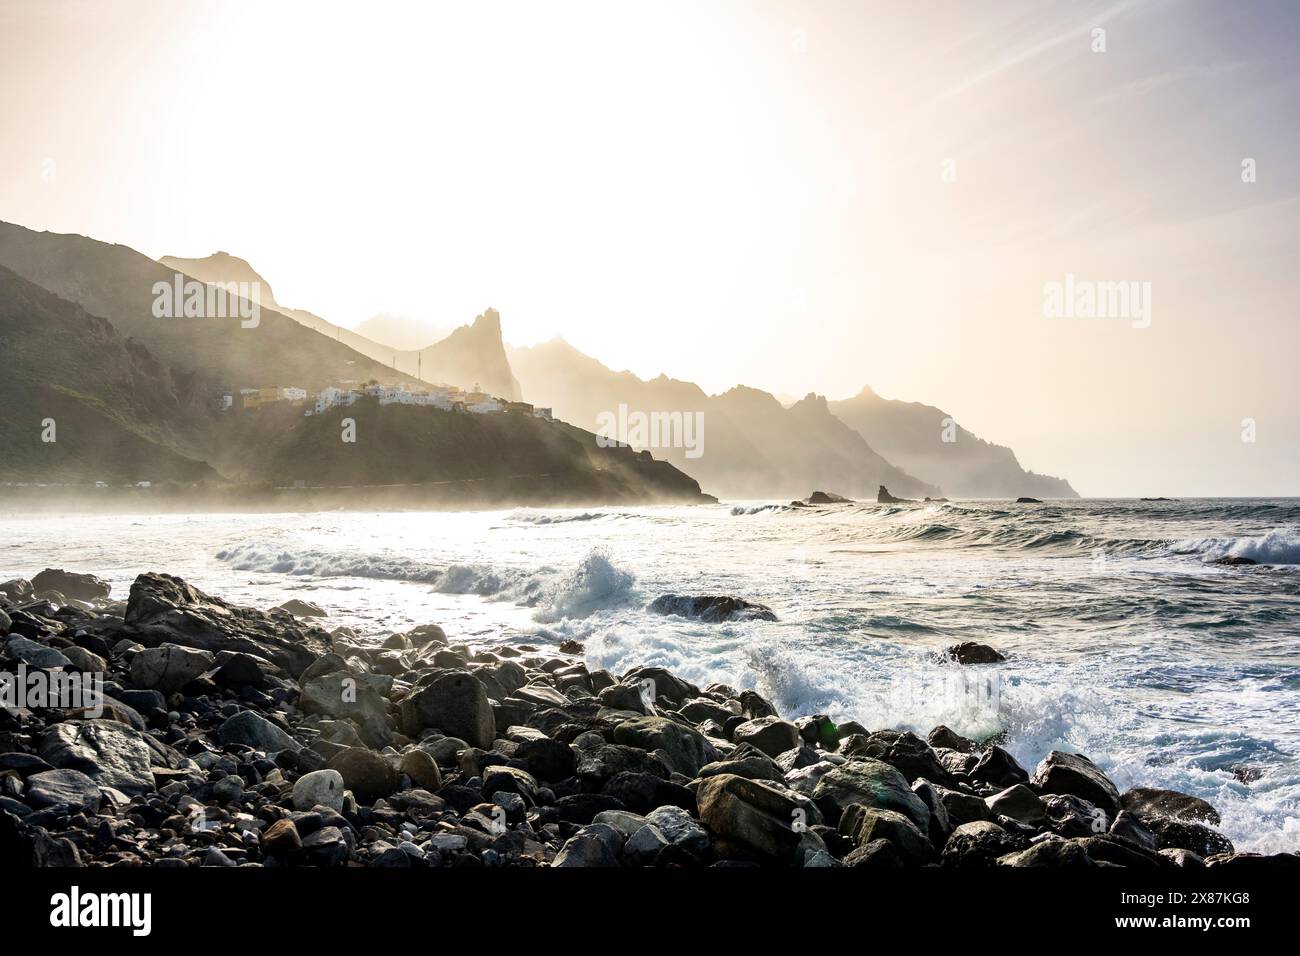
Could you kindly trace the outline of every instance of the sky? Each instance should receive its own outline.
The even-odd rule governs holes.
[[[378,312],[415,318],[443,330],[497,307],[507,341],[526,346],[558,335],[614,368],[695,381],[714,393],[741,383],[789,395],[846,398],[868,384],[883,396],[939,405],[980,436],[1014,447],[1026,468],[1067,477],[1083,495],[1300,495],[1300,416],[1296,415],[1300,285],[1300,6],[1290,2],[964,2],[780,2],[314,3],[199,0],[0,0],[0,220],[123,243],[154,257],[228,252],[246,259],[273,284],[277,300],[353,328]],[[1134,296],[1099,316],[1054,313],[1046,300],[1069,283],[1071,291],[1129,282]]]

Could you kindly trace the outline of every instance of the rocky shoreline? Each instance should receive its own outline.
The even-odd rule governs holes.
[[[7,692],[53,689],[43,698],[0,709],[0,861],[9,866],[237,866],[496,867],[737,866],[1253,868],[1296,865],[1298,856],[1235,853],[1209,803],[1185,794],[1146,788],[1121,793],[1086,756],[1055,751],[1030,772],[993,742],[976,743],[939,726],[926,737],[814,716],[784,721],[760,694],[716,684],[698,688],[659,667],[638,667],[620,676],[588,668],[575,641],[552,650],[526,645],[473,649],[430,623],[371,645],[344,627],[330,632],[287,612],[235,607],[167,574],[141,573],[122,603],[93,575],[49,571],[0,585],[0,666]],[[61,697],[77,679],[101,689],[93,714]]]

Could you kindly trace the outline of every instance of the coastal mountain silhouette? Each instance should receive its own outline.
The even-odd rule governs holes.
[[[961,426],[944,410],[917,402],[906,402],[882,398],[867,386],[851,399],[829,403],[830,412],[857,432],[886,458],[925,480],[940,484],[946,494],[959,497],[994,498],[1028,496],[1047,498],[1078,498],[1077,492],[1063,479],[1024,470],[1010,448],[985,441]]]
[[[811,488],[827,487],[852,497],[872,496],[882,482],[914,496],[938,495],[938,489],[894,466],[829,411],[825,398],[810,394],[787,410],[771,393],[741,385],[712,397],[695,384],[663,376],[646,381],[628,371],[616,372],[559,338],[535,346],[508,350],[511,364],[529,401],[552,407],[556,416],[586,429],[596,429],[602,415],[616,415],[621,405],[631,412],[703,413],[703,452],[697,457],[688,456],[686,448],[656,447],[653,451],[693,477],[713,493],[730,498],[801,497]]]
[[[450,334],[422,348],[410,350],[400,349],[332,323],[309,311],[283,307],[275,300],[271,284],[245,260],[222,251],[200,259],[187,259],[168,256],[158,260],[163,264],[206,282],[253,282],[261,292],[261,305],[278,311],[305,326],[344,344],[379,363],[432,384],[453,384],[465,389],[478,388],[502,399],[517,400],[520,396],[519,384],[513,378],[501,339],[500,317],[495,309],[487,309],[470,324],[456,328]],[[383,323],[371,322],[374,327],[383,328]]]
[[[154,316],[154,284],[173,282],[178,267],[161,264],[125,246],[0,223],[0,340],[6,365],[0,388],[6,414],[0,420],[0,480],[25,483],[152,482],[233,484],[265,491],[283,485],[346,489],[382,498],[385,505],[401,506],[417,494],[422,502],[494,505],[707,500],[696,481],[664,462],[626,447],[601,447],[590,432],[523,413],[476,414],[407,405],[382,405],[377,397],[361,397],[354,405],[305,416],[310,406],[283,400],[258,409],[222,408],[222,399],[243,387],[294,386],[308,390],[352,382],[415,383],[411,377],[392,370],[263,303],[256,327],[241,327],[240,318]],[[438,354],[472,352],[482,337],[500,347],[499,318],[486,313]],[[344,416],[351,420],[355,441],[340,440]],[[227,281],[251,281],[249,276],[230,275]]]

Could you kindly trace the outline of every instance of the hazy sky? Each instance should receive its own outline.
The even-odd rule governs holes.
[[[941,405],[979,435],[1014,446],[1026,467],[1068,477],[1083,494],[1300,494],[1300,416],[1296,416],[1300,239],[1300,6],[1291,2],[846,2],[352,3],[0,0],[0,220],[124,243],[153,256],[228,252],[246,258],[273,283],[278,300],[353,327],[377,311],[417,316],[445,328],[497,306],[507,339],[523,345],[559,334],[612,367],[695,380],[714,392],[742,382],[778,392],[846,397],[868,383],[883,395]],[[1150,283],[1150,319],[1046,317],[1043,285],[1075,279]],[[1256,441],[1242,441],[1243,419],[1254,419]],[[1243,160],[1254,159],[1256,182],[1243,182]]]

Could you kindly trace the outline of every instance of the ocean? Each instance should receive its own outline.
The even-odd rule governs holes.
[[[638,664],[661,665],[700,685],[718,681],[764,693],[786,718],[815,713],[924,734],[940,722],[969,736],[1005,735],[1005,746],[1029,771],[1052,748],[1082,753],[1094,759],[1120,787],[1167,787],[1203,797],[1216,806],[1238,851],[1300,850],[1300,499],[1189,499],[1176,501],[1088,500],[1021,505],[989,501],[894,506],[861,504],[798,508],[777,504],[419,513],[210,514],[36,517],[0,514],[0,581],[55,566],[100,574],[123,599],[139,571],[167,571],[227,600],[268,608],[296,596],[326,608],[325,627],[346,625],[375,640],[422,623],[442,623],[453,642],[553,646],[570,637],[583,642],[588,664],[618,673]],[[662,593],[735,595],[770,606],[780,620],[713,624],[648,613],[646,603]],[[943,659],[943,648],[965,640],[992,644],[1009,658],[1004,664],[962,668]],[[1252,558],[1258,566],[1232,567],[1212,563],[1225,555]]]

